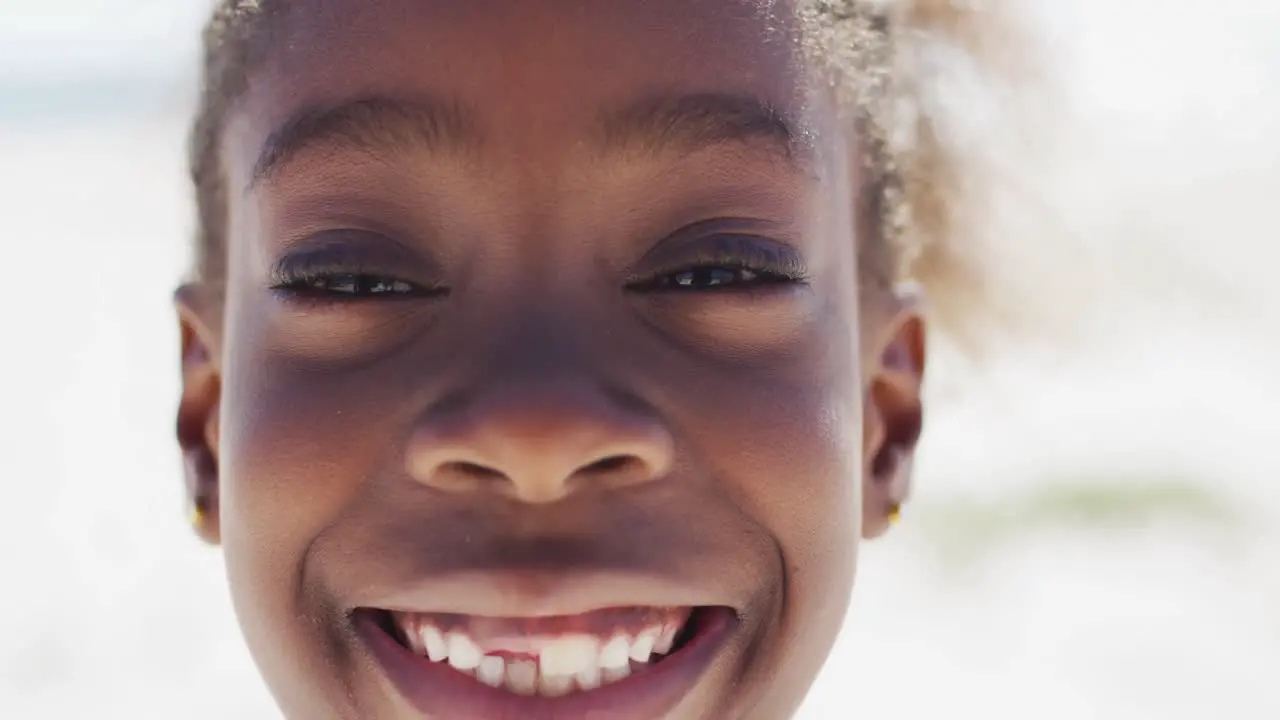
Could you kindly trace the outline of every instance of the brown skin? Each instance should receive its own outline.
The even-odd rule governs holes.
[[[292,11],[231,117],[221,151],[229,189],[229,269],[224,291],[195,283],[178,291],[185,385],[178,420],[192,502],[205,509],[201,536],[223,546],[235,605],[253,655],[288,718],[413,718],[352,633],[348,612],[370,602],[370,590],[403,588],[467,569],[642,572],[694,586],[698,597],[739,610],[743,623],[673,718],[786,718],[796,709],[829,651],[847,608],[860,538],[878,535],[905,494],[920,423],[923,326],[914,302],[883,295],[861,303],[855,247],[856,148],[830,105],[751,3],[666,0],[425,2],[421,0],[314,0]],[[684,133],[676,140],[601,130],[652,98],[713,95],[762,100],[815,140],[812,147],[781,148],[773,132]],[[397,102],[453,108],[445,138],[428,143],[410,126],[375,110],[387,133],[313,133],[301,149],[290,143],[256,182],[261,150],[281,125],[301,112],[376,97],[380,108]],[[273,291],[272,266],[322,245],[343,248],[339,261],[436,291],[405,297],[296,296]],[[636,283],[704,264],[706,247],[748,248],[748,258],[795,255],[806,268],[804,281],[680,291]]]

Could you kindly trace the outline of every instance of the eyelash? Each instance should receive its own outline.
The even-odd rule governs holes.
[[[692,259],[676,262],[628,282],[628,289],[639,291],[678,292],[730,292],[756,290],[762,287],[808,283],[807,273],[799,256],[788,250],[763,248],[757,240],[736,236],[726,236],[718,239],[720,247],[706,249]]]
[[[346,262],[317,261],[305,260],[294,262],[286,260],[276,265],[271,272],[271,290],[293,297],[344,302],[380,298],[395,299],[440,297],[448,293],[448,289],[440,286],[425,286],[406,280],[379,268],[370,268]]]
[[[742,238],[725,238],[722,244],[735,247],[712,249],[692,258],[631,279],[626,284],[627,290],[643,292],[731,292],[757,290],[763,287],[808,283],[807,276],[798,257],[788,252],[774,252],[742,242]],[[365,267],[357,263],[304,259],[296,262],[285,259],[271,270],[271,289],[291,297],[322,301],[347,302],[374,299],[438,298],[448,294],[448,289],[441,286],[424,286],[405,280],[380,268]]]

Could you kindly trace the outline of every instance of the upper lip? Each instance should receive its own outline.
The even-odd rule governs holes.
[[[361,608],[423,613],[446,613],[500,617],[537,617],[575,615],[608,608],[647,606],[726,606],[740,612],[758,589],[761,568],[752,560],[756,548],[727,522],[688,523],[676,521],[653,508],[634,504],[578,502],[552,508],[519,508],[518,512],[499,505],[480,508],[444,501],[414,513],[412,501],[392,511],[366,514],[312,549],[324,559],[312,565],[322,576],[324,585],[338,589],[348,610]],[[366,562],[352,563],[351,557],[368,558]]]
[[[582,572],[564,571],[488,571],[454,572],[372,594],[360,607],[392,611],[518,618],[573,616],[611,608],[634,607],[682,607],[729,606],[722,597],[715,597],[697,587],[668,578],[641,573],[600,571]]]

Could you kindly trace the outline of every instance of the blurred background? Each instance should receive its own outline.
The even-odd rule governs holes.
[[[1041,0],[1036,10],[1067,100],[1036,129],[1053,160],[1034,180],[1055,217],[1053,232],[1021,238],[1032,249],[1065,237],[1091,270],[1050,299],[1084,321],[1069,343],[1000,349],[975,370],[940,349],[916,497],[897,532],[866,550],[850,624],[801,717],[1275,720],[1280,717],[1280,316],[1276,213],[1280,187],[1280,4],[1270,0]],[[201,0],[4,0],[0,5],[0,204],[7,271],[0,283],[4,370],[0,377],[1,476],[8,494],[0,509],[0,718],[277,718],[237,634],[216,552],[199,546],[185,525],[172,420],[177,387],[176,327],[168,296],[185,267],[193,220],[183,167],[185,126],[193,104],[197,32],[208,5]]]

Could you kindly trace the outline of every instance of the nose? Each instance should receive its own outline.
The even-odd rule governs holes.
[[[406,463],[409,474],[424,485],[454,494],[491,489],[528,503],[552,503],[579,491],[620,488],[653,481],[670,473],[675,442],[663,423],[639,404],[597,388],[574,383],[521,388],[489,389],[476,396],[458,396],[429,410],[414,429],[408,446]]]

